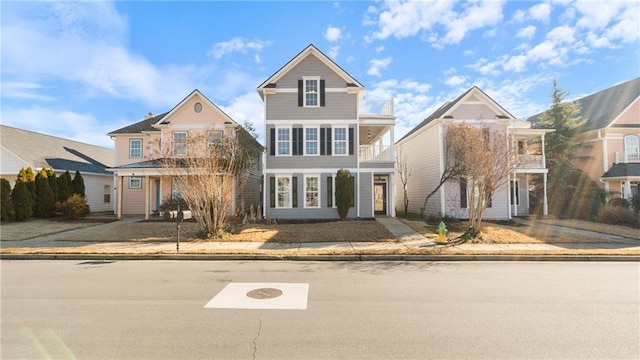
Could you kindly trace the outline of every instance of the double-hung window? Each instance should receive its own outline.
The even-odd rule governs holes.
[[[221,130],[212,130],[207,132],[207,150],[210,151],[216,150],[220,144],[223,136],[223,131]]]
[[[304,185],[305,187],[304,191],[305,197],[305,208],[315,208],[320,207],[319,197],[320,191],[320,180],[318,176],[305,176],[305,181]]]
[[[319,92],[319,88],[320,82],[319,77],[303,77],[304,103],[304,107],[317,107],[320,105],[319,100],[320,95]]]
[[[132,158],[142,158],[142,139],[130,139],[130,146],[129,151],[130,149],[129,157]]]
[[[304,155],[318,155],[319,148],[318,143],[319,145],[319,138],[318,134],[320,129],[316,127],[304,127],[305,134],[304,138],[305,144],[305,150]]]
[[[333,152],[334,155],[348,155],[348,146],[347,148],[348,140],[348,133],[346,127],[334,127],[333,129],[334,133],[333,137],[335,138],[333,143],[334,147]]]
[[[291,201],[291,195],[292,191],[291,178],[290,176],[278,176],[276,179],[276,186],[277,200],[276,207],[281,208],[289,208],[292,206]]]
[[[187,141],[186,143],[187,132],[173,132],[173,155],[185,155],[187,151]]]
[[[277,155],[291,155],[291,128],[277,128],[276,133],[277,131]]]
[[[627,135],[624,137],[625,155],[626,162],[636,162],[640,161],[640,137],[635,135]]]

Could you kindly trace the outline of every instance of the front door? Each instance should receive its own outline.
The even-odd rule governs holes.
[[[374,183],[374,208],[375,214],[386,215],[387,213],[386,209],[387,205],[386,183]]]

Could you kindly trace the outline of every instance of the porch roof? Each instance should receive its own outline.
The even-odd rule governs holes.
[[[635,177],[640,177],[640,163],[617,163],[612,166],[609,170],[602,175],[602,179],[622,178]]]

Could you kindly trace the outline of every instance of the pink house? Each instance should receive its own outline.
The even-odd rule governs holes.
[[[114,172],[116,193],[115,212],[120,219],[123,215],[144,214],[147,220],[151,214],[157,214],[164,200],[176,195],[178,179],[162,165],[161,156],[182,156],[187,155],[186,138],[193,136],[201,136],[205,139],[212,139],[221,136],[238,136],[239,132],[247,132],[243,128],[199,91],[196,89],[169,111],[158,115],[148,114],[143,120],[107,134],[115,141],[115,165],[110,170]],[[247,206],[260,203],[260,161],[256,158],[255,167],[250,172],[248,180],[242,192],[235,192],[232,213]],[[255,146],[260,147],[259,143],[255,140]]]

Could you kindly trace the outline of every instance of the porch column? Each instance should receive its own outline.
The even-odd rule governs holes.
[[[144,179],[145,197],[145,207],[144,205],[145,211],[145,220],[149,220],[150,208],[150,194],[151,188],[150,183],[150,179],[149,175],[145,175]]]
[[[516,191],[518,191],[516,184],[518,183],[518,178],[516,174],[515,173],[510,183],[510,188],[512,188],[510,201],[513,202],[513,216],[518,216],[518,200],[517,202],[518,197],[516,195]]]
[[[117,185],[116,197],[117,205],[117,211],[116,209],[117,217],[118,219],[122,219],[122,205],[124,177],[122,176],[118,176]]]
[[[544,192],[543,201],[543,215],[546,216],[548,215],[548,211],[547,192],[547,173],[544,173],[543,178],[543,188]]]
[[[389,175],[390,179],[390,183],[388,191],[389,195],[388,194],[389,202],[388,206],[389,208],[389,212],[388,212],[391,217],[396,217],[395,202],[395,173],[392,173]]]
[[[391,159],[389,160],[396,162],[395,149],[394,142],[395,144],[394,131],[394,126],[392,126],[390,130],[390,147]]]
[[[626,179],[624,182],[624,191],[623,198],[630,200],[631,198],[631,181],[628,180],[630,179]]]

